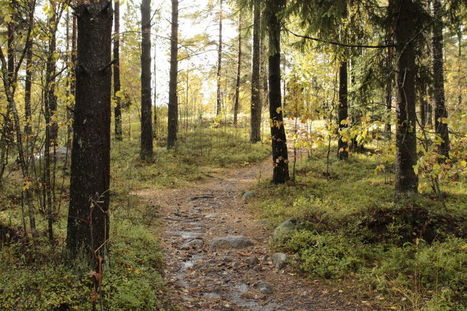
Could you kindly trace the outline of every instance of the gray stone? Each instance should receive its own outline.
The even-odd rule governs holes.
[[[248,292],[248,285],[244,283],[239,283],[235,286],[238,291],[242,294]]]
[[[272,257],[272,261],[275,268],[279,269],[283,268],[286,264],[288,260],[288,256],[286,254],[282,253],[274,253]]]
[[[243,236],[225,236],[227,237],[217,238],[212,240],[211,243],[211,247],[214,248],[221,248],[225,249],[232,248],[236,249],[245,248],[254,245],[249,239]]]
[[[195,239],[190,241],[189,241],[181,245],[181,249],[188,249],[196,247],[200,247],[203,246],[204,243],[203,240],[199,239]]]
[[[210,299],[221,299],[221,295],[220,294],[215,292],[210,292],[212,293],[204,293],[203,296]]]
[[[258,282],[254,284],[254,288],[258,290],[262,293],[268,295],[273,293],[273,289],[272,285],[266,282],[262,281],[258,281]]]
[[[242,200],[246,202],[247,201],[251,198],[255,197],[256,196],[256,192],[252,191],[247,191],[249,192],[245,192],[242,196]]]
[[[257,265],[259,263],[259,259],[255,256],[251,256],[246,259],[246,263],[251,266]]]
[[[294,219],[288,219],[275,228],[275,229],[273,233],[273,241],[277,242],[286,239],[291,236],[292,233],[296,231],[299,227],[300,226],[300,222],[298,220]]]
[[[230,256],[225,256],[224,255],[223,260],[225,263],[229,263],[233,261],[233,258]]]

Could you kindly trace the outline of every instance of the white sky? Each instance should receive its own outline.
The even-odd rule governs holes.
[[[171,1],[165,0],[153,1],[152,6],[153,10],[161,9],[161,14],[152,30],[153,38],[153,45],[155,42],[156,48],[152,51],[156,53],[157,59],[155,76],[157,85],[156,96],[157,94],[157,105],[167,105],[168,101],[168,96],[170,48],[170,42],[171,26],[170,22],[171,18]],[[207,33],[209,37],[210,41],[218,41],[219,22],[218,21],[218,12],[219,6],[217,5],[214,11],[209,12],[206,18],[201,19],[183,18],[187,15],[202,10],[207,10],[208,4],[208,0],[180,0],[179,6],[180,10],[179,17],[179,39],[185,39],[190,38],[198,34]],[[209,46],[204,53],[179,63],[179,70],[183,70],[194,65],[198,66],[202,66],[202,71],[208,71],[213,67],[217,65],[217,46]],[[232,20],[228,19],[224,19],[223,28],[223,41],[227,42],[237,36],[237,29]],[[211,97],[209,95],[217,90],[210,88],[209,84],[204,83],[204,101]],[[230,11],[230,8],[225,3],[222,8],[226,11]]]

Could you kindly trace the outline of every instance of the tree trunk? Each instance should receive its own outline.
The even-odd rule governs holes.
[[[92,262],[98,255],[105,255],[107,241],[109,237],[109,216],[108,211],[109,201],[110,159],[111,88],[111,46],[112,24],[112,9],[110,0],[102,0],[97,2],[81,1],[77,7],[78,29],[77,65],[76,74],[76,101],[73,128],[74,132],[72,154],[70,194],[67,235],[67,247],[72,257],[77,258],[82,254],[89,255]]]
[[[251,88],[251,121],[250,142],[255,143],[261,141],[261,114],[262,110],[261,89],[260,71],[261,61],[261,52],[260,50],[261,46],[260,42],[261,22],[261,15],[259,3],[255,3],[254,6],[253,35],[252,77]]]
[[[260,57],[261,63],[260,74],[261,94],[262,104],[266,109],[269,105],[269,75],[268,71],[269,61],[268,48],[268,44],[267,33],[262,38],[260,34]]]
[[[239,97],[240,95],[241,73],[242,50],[242,37],[241,33],[242,29],[242,22],[241,11],[239,14],[238,36],[238,63],[236,81],[235,95],[234,112],[234,123],[235,127],[237,125],[240,101]]]
[[[140,136],[141,144],[140,156],[142,160],[151,160],[153,156],[153,142],[152,119],[151,81],[151,5],[151,0],[142,0],[141,13],[142,39],[141,62],[141,138]]]
[[[395,8],[397,11],[395,23],[395,34],[397,58],[397,90],[398,94],[397,105],[396,148],[396,181],[395,186],[397,195],[405,195],[418,192],[418,177],[414,170],[417,160],[416,129],[416,117],[415,76],[416,72],[415,57],[416,48],[413,38],[419,27],[418,23],[419,9],[417,5],[413,3],[413,0],[394,0]]]
[[[393,71],[394,65],[393,67],[394,61],[394,50],[391,46],[391,48],[387,48],[386,63],[386,67],[387,75],[385,93],[386,112],[385,133],[388,140],[391,140],[392,136],[392,130],[391,119],[393,100],[393,92],[394,76]],[[393,40],[392,33],[391,29],[387,29],[387,41],[389,42]]]
[[[338,121],[339,132],[338,147],[338,157],[340,160],[344,160],[348,159],[348,142],[345,140],[348,138],[343,138],[341,132],[348,127],[348,81],[347,62],[341,62],[339,70],[339,86]]]
[[[55,199],[54,195],[55,189],[55,172],[53,168],[56,162],[56,150],[58,135],[58,124],[55,117],[57,110],[57,97],[55,93],[56,75],[56,59],[55,55],[57,46],[57,42],[56,35],[60,18],[63,10],[60,4],[57,5],[51,2],[50,6],[52,10],[52,14],[48,21],[49,39],[46,66],[46,77],[44,91],[45,92],[44,113],[46,125],[45,133],[44,154],[43,191],[43,203],[47,212],[48,232],[49,241],[53,242],[54,238],[53,229],[53,225],[55,221]]]
[[[419,105],[420,122],[420,126],[422,130],[424,129],[427,123],[428,107],[428,103],[426,97],[426,86],[423,86],[424,89],[420,91],[420,96],[419,101],[420,107]]]
[[[32,61],[33,55],[33,43],[32,39],[27,42],[28,45],[26,55],[26,65],[25,88],[24,102],[25,118],[25,126],[26,144],[28,156],[31,150],[29,150],[29,145],[30,137],[32,133],[32,129],[31,125],[32,119],[31,97],[32,87],[33,65]]]
[[[281,34],[281,26],[279,16],[281,10],[284,6],[284,0],[270,0],[267,5],[267,9],[269,42],[269,105],[271,124],[272,154],[273,158],[273,183],[277,184],[284,183],[289,180],[288,155],[285,128],[284,129],[283,113],[281,109],[281,104],[282,100],[281,95],[281,48],[280,44]]]
[[[462,41],[463,37],[462,26],[461,24],[457,32],[458,46],[458,75],[457,80],[458,78],[458,101],[457,105],[459,110],[462,106],[463,100],[463,93],[462,72],[462,63],[463,65],[462,58]]]
[[[167,147],[170,148],[174,147],[177,140],[178,122],[178,95],[177,91],[178,79],[178,30],[179,0],[172,0],[172,14],[171,37],[171,46],[170,69],[169,96],[168,119],[168,128]]]
[[[223,41],[223,9],[222,5],[224,0],[220,0],[219,22],[219,32],[218,53],[218,57],[217,78],[217,99],[216,114],[218,115],[221,113],[222,109],[222,96],[221,83],[222,63]]]
[[[115,104],[114,113],[115,139],[118,141],[122,141],[123,137],[122,122],[121,99],[119,93],[121,89],[120,72],[120,4],[119,0],[115,0],[114,21],[114,43],[113,47],[114,69],[113,75],[114,85],[114,96]]]
[[[438,147],[438,151],[442,160],[449,158],[450,144],[448,126],[447,121],[448,115],[445,103],[444,78],[443,41],[443,33],[442,8],[440,0],[433,0],[433,7],[434,20],[433,27],[433,78],[435,106],[435,129],[436,133],[442,140]]]

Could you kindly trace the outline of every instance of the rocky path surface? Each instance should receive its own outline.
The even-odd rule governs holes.
[[[335,311],[377,310],[357,299],[347,289],[331,288],[296,275],[290,268],[282,266],[280,255],[275,256],[268,246],[271,233],[266,224],[255,219],[245,199],[244,192],[251,188],[266,171],[270,171],[269,162],[264,162],[258,165],[228,172],[220,176],[213,177],[192,188],[184,189],[158,191],[146,190],[137,193],[145,199],[161,205],[162,245],[166,255],[166,281],[174,293],[173,302],[185,310],[221,310],[284,311],[282,310]]]

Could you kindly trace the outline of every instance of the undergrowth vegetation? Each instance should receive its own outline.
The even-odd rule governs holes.
[[[103,282],[99,293],[103,299],[97,300],[98,305],[102,304],[105,310],[119,311],[152,310],[162,305],[168,310],[173,307],[164,299],[164,284],[161,276],[163,261],[161,250],[156,235],[158,228],[156,206],[149,205],[131,192],[148,187],[162,188],[171,187],[179,187],[201,179],[220,169],[245,165],[264,159],[268,153],[268,147],[263,144],[250,145],[243,130],[203,129],[195,133],[190,133],[181,137],[179,145],[173,150],[168,151],[164,148],[158,148],[153,162],[149,163],[140,161],[138,156],[139,140],[114,143],[112,152],[111,187],[111,235],[109,248],[110,252],[109,260],[105,264]],[[52,246],[46,238],[46,220],[39,219],[38,228],[40,233],[35,241],[27,240],[22,237],[21,224],[17,222],[20,218],[21,200],[17,191],[21,181],[16,180],[13,173],[0,193],[0,201],[5,202],[0,209],[0,310],[15,310],[19,311],[92,310],[93,296],[92,292],[93,284],[91,274],[81,272],[86,271],[80,262],[67,262],[64,250],[66,231],[66,215],[63,207],[56,223],[56,241]],[[68,184],[64,183],[63,190],[67,192]]]
[[[465,184],[454,178],[445,183],[442,190],[446,193],[445,202],[440,202],[438,197],[427,192],[409,200],[394,202],[394,192],[390,174],[378,172],[379,154],[355,154],[346,162],[331,159],[331,174],[327,177],[325,151],[317,150],[311,157],[298,162],[295,182],[280,187],[264,184],[258,187],[258,198],[256,203],[264,218],[276,225],[287,219],[295,219],[298,225],[294,233],[282,237],[273,243],[276,248],[292,253],[296,267],[311,277],[334,279],[360,280],[385,296],[388,303],[398,310],[453,311],[465,310],[467,272],[465,268],[467,261],[467,244],[465,240],[465,224],[467,208],[467,194]]]

